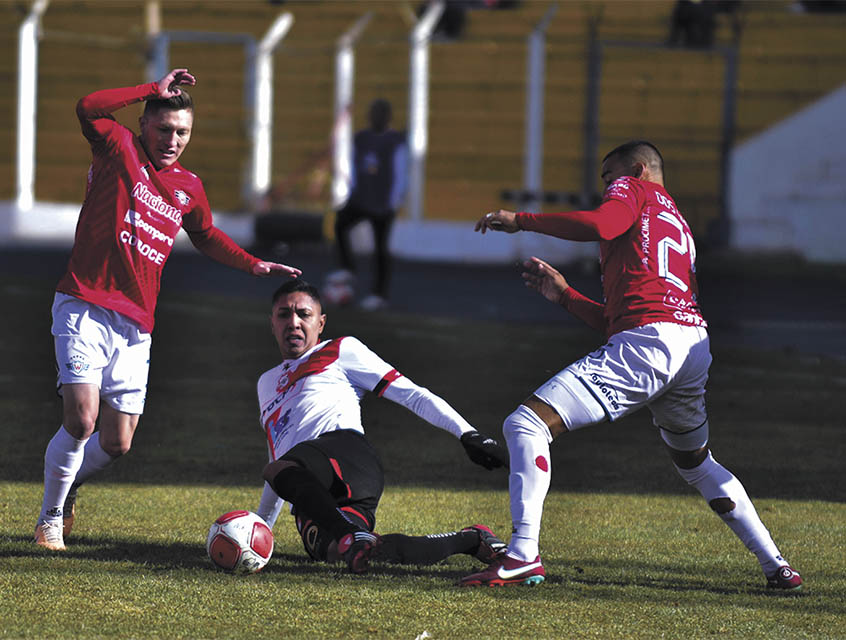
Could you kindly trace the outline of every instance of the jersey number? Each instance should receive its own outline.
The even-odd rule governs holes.
[[[691,268],[695,262],[695,248],[693,239],[677,218],[668,212],[663,211],[658,214],[657,218],[670,224],[676,228],[679,233],[679,240],[665,235],[658,243],[658,275],[666,280],[685,293],[689,288],[685,281],[670,270],[670,263],[671,251],[681,256],[689,255]]]

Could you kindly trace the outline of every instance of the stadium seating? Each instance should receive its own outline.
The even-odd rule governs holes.
[[[616,46],[618,42],[663,43],[667,39],[673,0],[595,2],[560,3],[548,29],[547,54],[544,187],[553,191],[579,192],[583,179],[586,64],[589,22],[595,22],[604,47],[599,115],[599,151],[632,137],[652,138],[669,158],[668,183],[698,234],[719,214],[724,59],[715,52]],[[163,28],[247,33],[259,39],[278,12],[292,11],[296,24],[275,56],[274,181],[281,182],[292,176],[317,187],[319,197],[307,194],[301,184],[281,194],[282,204],[324,212],[329,202],[326,162],[333,124],[334,56],[337,37],[367,10],[374,16],[356,50],[355,127],[363,126],[368,101],[385,96],[395,105],[395,125],[405,127],[408,96],[408,34],[417,3],[352,0],[345,2],[295,2],[182,0],[162,3]],[[455,41],[436,40],[431,47],[430,140],[425,197],[427,218],[469,221],[481,210],[514,204],[500,200],[502,190],[522,186],[526,50],[526,36],[552,3],[524,2],[511,10],[471,10],[462,37]],[[73,105],[82,94],[104,86],[142,83],[146,64],[143,1],[118,2],[54,2],[46,12],[40,53],[36,193],[38,200],[79,202],[89,155],[74,118]],[[846,16],[793,13],[787,0],[749,2],[742,4],[735,140],[755,134],[841,84],[846,52],[842,44]],[[243,102],[244,54],[240,46],[173,43],[171,64],[188,66],[196,74],[197,128],[183,162],[203,177],[214,208],[242,211],[241,185],[248,158],[247,117]],[[3,54],[0,58],[0,114],[15,122],[16,35],[23,11],[7,4],[0,11]],[[0,156],[0,199],[11,199],[14,193],[14,153]],[[730,20],[720,15],[716,36],[718,45],[732,42]],[[16,140],[13,126],[0,132],[0,143],[12,152]],[[121,121],[133,125],[137,110],[118,114]]]

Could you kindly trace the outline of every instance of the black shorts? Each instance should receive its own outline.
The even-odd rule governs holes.
[[[375,513],[384,488],[384,473],[381,461],[376,451],[362,434],[353,430],[345,429],[324,433],[315,439],[299,443],[283,455],[281,459],[295,462],[311,471],[330,492],[350,521],[364,529],[372,531],[375,526]],[[307,514],[295,513],[298,529],[303,537],[306,549],[312,557],[323,560],[329,541],[317,531]]]

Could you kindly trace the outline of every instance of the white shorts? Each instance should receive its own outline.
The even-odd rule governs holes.
[[[607,419],[613,421],[644,406],[651,410],[654,424],[667,433],[664,438],[671,446],[693,451],[707,442],[708,433],[704,394],[711,358],[707,333],[704,328],[664,322],[647,325],[615,334],[601,348],[569,366],[541,386],[534,394],[559,412],[569,431]],[[573,402],[580,403],[580,407],[572,407]]]
[[[60,393],[62,384],[90,383],[99,386],[101,399],[118,411],[129,414],[139,415],[143,413],[146,394],[151,342],[151,335],[141,329],[137,323],[119,313],[62,293],[56,292],[52,309],[53,322],[51,331],[54,337]]]

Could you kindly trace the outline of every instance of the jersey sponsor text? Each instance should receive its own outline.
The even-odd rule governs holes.
[[[152,210],[177,224],[181,225],[182,219],[182,214],[181,210],[167,203],[161,196],[150,191],[146,185],[139,181],[134,187],[131,195],[147,206]]]

